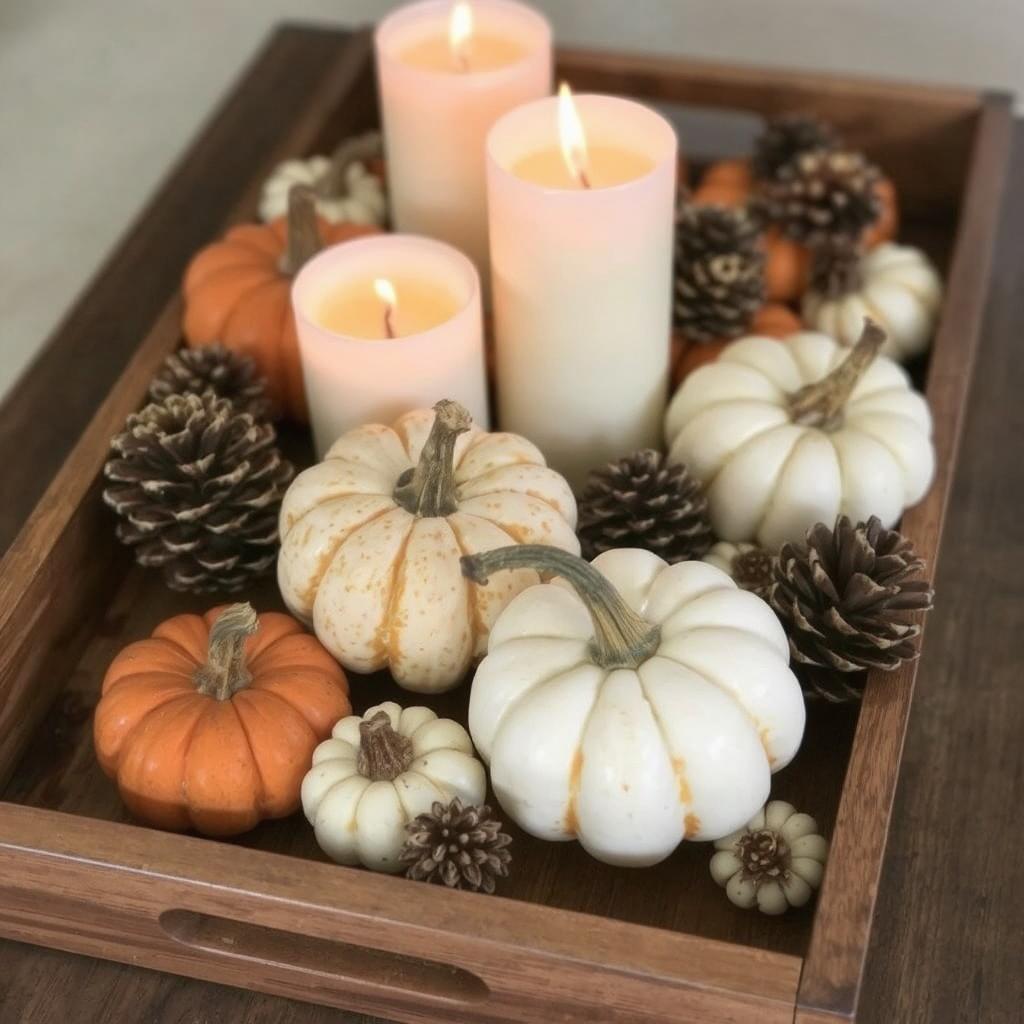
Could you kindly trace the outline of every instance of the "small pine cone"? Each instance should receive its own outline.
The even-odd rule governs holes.
[[[844,241],[857,242],[881,214],[881,203],[876,189],[881,174],[861,153],[839,150],[816,150],[801,155],[780,169],[776,178],[762,184],[757,201],[764,219],[779,226],[785,235],[800,243],[813,247]]]
[[[114,455],[106,464],[105,475],[110,482],[102,497],[119,516],[118,539],[135,549],[136,560],[144,566],[160,568],[170,588],[194,592],[233,591],[273,568],[278,549],[277,519],[281,500],[295,470],[278,452],[274,427],[235,410],[229,401],[209,394],[172,395],[127,418],[126,430],[111,441]]]
[[[430,813],[420,814],[405,826],[409,836],[400,853],[400,860],[408,865],[406,874],[409,879],[441,883],[450,888],[494,893],[498,877],[507,877],[512,854],[507,848],[512,842],[511,836],[501,831],[502,823],[492,817],[490,806],[464,806],[457,796],[448,805],[434,802]]]
[[[838,147],[839,139],[833,128],[826,123],[810,115],[791,113],[769,119],[764,129],[755,142],[752,160],[752,167],[755,178],[761,182],[775,179],[781,169],[802,154],[816,150],[830,150]]]
[[[770,602],[786,628],[793,661],[817,670],[810,676],[821,679],[820,669],[847,674],[866,669],[894,670],[904,661],[918,656],[916,641],[921,626],[908,620],[907,614],[931,608],[934,593],[929,582],[919,577],[925,563],[915,555],[910,542],[897,531],[884,528],[876,516],[855,526],[847,516],[839,516],[833,530],[820,523],[808,530],[805,544],[785,544],[780,553]]]
[[[589,560],[612,548],[638,547],[651,551],[671,563],[703,557],[713,542],[706,497],[702,487],[683,464],[668,464],[661,453],[647,448],[609,464],[603,470],[592,471],[579,503],[579,533],[583,556]]]
[[[723,207],[685,204],[681,207],[677,220],[676,235],[674,323],[688,340],[703,343],[737,337],[746,331],[765,298],[765,256],[760,237],[760,227],[743,208],[729,209]]]
[[[703,556],[703,561],[713,565],[727,573],[741,589],[748,590],[768,602],[774,581],[776,555],[752,543],[742,542],[735,543],[719,541]]]
[[[265,381],[258,375],[255,363],[251,358],[234,353],[220,344],[196,348],[184,348],[169,355],[151,382],[148,394],[152,402],[161,402],[170,395],[201,394],[209,391],[219,398],[228,399],[238,411],[248,413],[256,419],[266,418],[270,412],[270,404],[265,395]]]

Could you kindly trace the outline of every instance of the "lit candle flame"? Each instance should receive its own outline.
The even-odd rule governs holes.
[[[386,278],[379,277],[374,279],[373,286],[376,295],[384,305],[384,324],[386,336],[390,339],[395,338],[395,333],[393,319],[398,300],[394,285]]]
[[[452,55],[458,67],[467,71],[469,64],[469,46],[473,32],[473,12],[469,0],[457,0],[452,6],[449,21],[449,43]]]
[[[568,84],[563,82],[559,90],[558,112],[560,141],[563,157],[571,175],[585,188],[590,188],[589,173],[589,163],[585,133]]]

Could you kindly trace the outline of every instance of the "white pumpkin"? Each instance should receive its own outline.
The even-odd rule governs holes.
[[[827,292],[809,290],[804,297],[802,309],[803,320],[809,326],[832,336],[847,346],[853,346],[860,337],[865,317],[870,317],[886,331],[888,337],[880,353],[902,362],[924,351],[931,341],[942,299],[942,282],[937,271],[922,250],[893,243],[884,243],[857,258],[857,262],[850,270],[838,269]]]
[[[311,186],[316,196],[316,212],[331,223],[345,222],[383,226],[388,220],[388,202],[382,179],[368,168],[367,161],[380,155],[381,141],[378,132],[344,140],[331,157],[317,155],[303,159],[289,159],[278,165],[263,185],[259,207],[261,220],[270,221],[287,214],[289,193],[294,185]]]
[[[397,682],[407,689],[428,692],[450,689],[464,678],[474,660],[484,654],[489,626],[514,594],[538,581],[529,569],[504,577],[500,588],[469,586],[460,573],[459,556],[517,542],[551,544],[575,553],[580,549],[575,533],[576,503],[567,482],[550,468],[535,445],[517,435],[485,432],[471,426],[468,412],[456,403],[443,401],[432,410],[412,411],[391,426],[367,425],[348,432],[332,445],[323,462],[299,474],[285,495],[280,516],[279,587],[290,611],[313,627],[320,641],[347,669],[367,673],[388,667]]]
[[[670,462],[683,462],[706,485],[712,529],[719,538],[735,542],[751,540],[774,552],[786,541],[800,541],[815,522],[833,523],[841,513],[858,522],[876,514],[888,528],[927,492],[935,472],[931,414],[924,398],[913,390],[906,372],[889,358],[876,355],[885,335],[870,323],[853,351],[823,334],[804,332],[781,341],[751,336],[727,345],[714,363],[700,367],[687,377],[671,401],[665,420]]]
[[[429,812],[435,800],[446,804],[458,796],[466,805],[482,804],[487,789],[484,767],[475,757],[469,735],[463,727],[452,720],[440,719],[428,707],[401,708],[397,703],[389,702],[370,708],[364,716],[348,716],[335,724],[331,738],[320,744],[313,753],[313,766],[302,781],[301,798],[305,815],[314,828],[318,845],[335,861],[345,864],[360,864],[378,871],[395,872],[403,869],[398,855],[407,837],[405,825],[419,814]]]
[[[530,834],[546,840],[577,840],[596,858],[614,864],[643,867],[664,860],[683,839],[712,840],[732,832],[761,806],[768,795],[771,773],[790,763],[804,735],[805,708],[799,685],[788,666],[788,642],[777,617],[761,599],[741,589],[723,572],[701,561],[670,564],[644,549],[618,549],[603,553],[591,564],[552,548],[516,547],[464,558],[465,572],[478,583],[508,568],[533,567],[562,577],[519,594],[492,627],[487,654],[473,680],[469,712],[470,731],[481,757],[489,764],[493,789],[504,811]]]
[[[804,906],[820,886],[828,853],[828,843],[817,831],[816,820],[783,801],[771,801],[752,818],[743,829],[716,842],[710,866],[712,876],[719,885],[723,886],[730,901],[746,910],[755,906],[765,914],[779,915],[791,907]]]

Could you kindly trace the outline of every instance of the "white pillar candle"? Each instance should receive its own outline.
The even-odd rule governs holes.
[[[487,142],[488,195],[498,383],[498,417],[501,428],[526,435],[540,447],[551,464],[579,489],[589,470],[640,447],[659,447],[668,380],[677,142],[672,126],[655,112],[631,101],[607,96],[577,96],[578,122],[564,99],[553,97],[528,104],[506,115],[493,127]],[[566,147],[561,146],[559,104]]]
[[[489,424],[479,278],[473,265],[463,254],[445,244],[424,238],[396,235],[374,235],[327,248],[305,264],[293,283],[292,298],[314,440],[320,457],[347,430],[368,422],[391,422],[410,408],[430,407],[443,397],[458,400],[469,410],[475,423],[486,429]]]
[[[511,0],[427,0],[397,9],[379,25],[375,37],[382,119],[386,146],[389,197],[395,230],[442,239],[463,251],[476,263],[486,287],[488,251],[484,150],[487,131],[500,116],[523,103],[550,94],[552,81],[551,27],[535,10]]]

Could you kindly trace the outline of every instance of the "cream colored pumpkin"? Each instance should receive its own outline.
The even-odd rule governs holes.
[[[316,212],[331,223],[344,222],[382,226],[388,221],[388,202],[382,178],[369,169],[366,162],[380,156],[381,142],[378,132],[344,140],[331,157],[321,155],[284,161],[275,168],[263,186],[259,207],[260,219],[269,222],[287,214],[290,190],[296,185],[311,186],[316,196]]]
[[[817,831],[816,821],[806,814],[798,813],[792,805],[783,801],[771,801],[752,818],[743,829],[716,842],[710,868],[712,876],[719,885],[723,886],[730,901],[746,910],[755,906],[765,914],[778,915],[793,907],[804,906],[820,886],[828,853],[828,843]]]
[[[671,402],[665,420],[670,462],[683,462],[706,485],[711,522],[717,537],[734,542],[753,541],[774,552],[785,542],[802,540],[807,529],[819,522],[831,524],[842,513],[857,523],[875,514],[889,527],[927,492],[935,472],[931,416],[925,399],[912,389],[907,373],[893,361],[876,355],[885,335],[871,324],[853,351],[821,333],[800,333],[783,342],[761,337],[744,338],[727,346],[714,363],[701,367],[687,377]]]
[[[725,573],[703,562],[668,563],[644,549],[615,549],[589,563],[550,548],[510,547],[464,559],[465,572],[475,581],[501,580],[508,568],[535,567],[563,578],[524,591],[509,604],[492,628],[487,655],[473,679],[469,712],[470,732],[481,756],[489,765],[493,789],[504,811],[530,834],[546,840],[577,840],[596,858],[614,864],[641,866],[663,861],[683,839],[712,840],[732,832],[764,804],[772,775],[792,760],[804,734],[805,706],[799,685],[788,666],[788,642],[777,617],[759,597],[738,588]]]
[[[370,708],[364,716],[348,716],[335,723],[331,737],[314,749],[313,766],[302,781],[301,796],[305,815],[314,828],[318,844],[332,859],[344,864],[360,864],[378,871],[395,872],[402,870],[399,853],[407,837],[405,825],[419,814],[429,812],[435,800],[446,804],[456,796],[468,805],[482,804],[487,789],[484,767],[475,757],[469,735],[462,726],[423,707],[401,708],[397,703],[389,702]]]
[[[408,412],[391,427],[370,424],[347,433],[330,448],[323,462],[301,473],[286,492],[281,509],[278,581],[286,604],[297,617],[312,623],[319,640],[347,668],[362,673],[388,668],[398,683],[407,689],[434,693],[456,685],[485,650],[490,625],[517,592],[537,582],[536,573],[526,570],[504,577],[500,587],[483,589],[467,583],[460,573],[459,556],[517,542],[550,544],[577,554],[576,503],[566,480],[545,466],[543,456],[531,442],[512,434],[484,432],[471,426],[468,413],[454,402],[439,402],[436,409]]]
[[[865,317],[870,317],[886,331],[888,337],[880,353],[902,362],[924,351],[931,341],[942,299],[942,284],[938,272],[921,249],[890,243],[884,243],[860,257],[851,274],[841,273],[832,294],[811,290],[804,297],[802,309],[803,319],[807,325],[832,336],[847,346],[855,345],[860,336]]]

